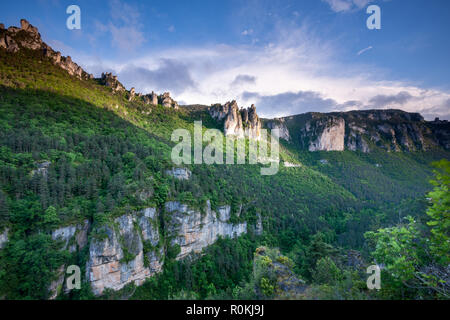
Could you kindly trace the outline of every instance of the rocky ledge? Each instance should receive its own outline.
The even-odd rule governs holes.
[[[436,148],[450,149],[450,122],[437,119],[433,121],[425,121],[419,113],[410,113],[399,110],[362,110],[358,111],[326,113],[310,113],[282,118],[282,125],[278,122],[269,121],[267,127],[284,126],[285,136],[290,136],[305,149],[311,151],[341,151],[345,150],[365,152],[369,152],[374,148],[379,148],[391,152],[408,151],[425,151]]]
[[[187,205],[182,204],[178,202],[170,202],[166,203],[166,210],[171,216],[171,221],[168,233],[172,238],[171,245],[180,245],[180,252],[177,256],[177,259],[182,259],[192,252],[199,253],[204,248],[212,244],[217,240],[219,236],[233,238],[247,232],[247,223],[233,224],[229,222],[231,215],[231,206],[223,206],[218,208],[217,212],[211,210],[211,206],[208,200],[204,215],[200,211],[189,209]]]
[[[71,253],[77,253],[88,245],[85,280],[89,283],[95,295],[101,295],[108,289],[116,291],[132,283],[138,286],[144,283],[146,279],[162,271],[168,247],[179,246],[180,250],[176,257],[177,260],[185,258],[192,253],[199,253],[206,247],[212,244],[220,237],[236,237],[247,232],[247,222],[231,224],[231,206],[221,206],[214,212],[208,200],[204,210],[193,209],[179,202],[166,202],[164,222],[165,236],[161,231],[161,218],[157,209],[149,207],[138,212],[134,212],[122,215],[100,226],[92,227],[89,221],[56,229],[51,234],[53,239],[61,243],[61,250],[67,250]],[[55,272],[54,280],[49,284],[50,298],[54,300],[62,291],[67,292],[64,282],[67,265],[63,264]],[[253,228],[256,234],[262,234],[262,225],[261,216],[258,216],[258,222]],[[0,246],[7,242],[7,230],[0,235]]]
[[[261,120],[257,114],[255,105],[253,105],[249,108],[239,108],[237,102],[234,100],[223,105],[219,104],[212,105],[209,109],[210,116],[218,121],[224,121],[224,134],[234,136],[241,138],[248,136],[249,138],[259,140],[261,135]]]
[[[50,46],[43,42],[37,28],[33,26],[25,19],[20,20],[21,27],[10,26],[9,28],[5,29],[4,25],[0,23],[0,48],[6,49],[9,52],[16,53],[23,49],[38,50],[42,52],[43,56],[50,58],[53,62],[55,64],[67,71],[70,75],[75,76],[81,79],[92,79],[93,75],[86,72],[79,66],[73,62],[70,56],[65,57],[59,52],[55,52]]]

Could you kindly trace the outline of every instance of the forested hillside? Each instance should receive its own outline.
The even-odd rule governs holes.
[[[431,226],[436,226],[438,219],[445,219],[445,228],[432,236],[448,242],[448,164],[440,162],[447,175],[441,180],[439,197],[447,197],[441,218],[425,214],[428,204],[426,193],[432,190],[433,162],[450,158],[449,152],[440,146],[428,151],[390,152],[380,149],[367,153],[356,151],[307,151],[298,144],[283,141],[280,150],[281,163],[296,163],[295,167],[281,165],[278,173],[272,176],[260,175],[260,165],[187,165],[189,179],[179,179],[168,173],[176,167],[169,157],[175,143],[170,140],[173,130],[183,128],[193,131],[194,120],[203,120],[203,129],[222,127],[202,108],[171,108],[146,104],[142,99],[132,99],[128,91],[115,91],[96,78],[81,78],[71,75],[38,50],[22,49],[14,54],[0,48],[0,233],[7,235],[0,251],[0,297],[8,299],[46,299],[51,296],[61,299],[112,298],[150,299],[207,298],[262,299],[279,297],[348,299],[357,298],[417,298],[418,291],[402,292],[401,280],[394,279],[379,292],[369,291],[365,285],[365,267],[381,256],[389,256],[377,246],[375,253],[364,235],[367,231],[371,240],[388,240],[383,236],[392,225],[409,223],[406,217],[411,216],[424,226],[431,216]],[[87,276],[93,260],[90,249],[116,231],[124,249],[120,264],[129,263],[140,254],[133,252],[134,241],[115,229],[122,216],[131,216],[151,208],[156,214],[152,226],[159,237],[154,243],[143,241],[142,253],[157,253],[158,271],[144,279],[140,286],[129,282],[118,290],[106,289],[99,294],[93,292]],[[180,203],[200,212],[202,220],[209,211],[222,212],[225,205],[230,208],[225,227],[246,226],[246,232],[236,237],[222,237],[199,253],[193,252],[187,258],[179,259],[181,245],[174,240],[173,212],[169,210],[169,203]],[[60,267],[73,264],[79,265],[82,271],[82,290],[65,291],[61,281],[56,287],[51,284],[61,278]],[[55,239],[55,230],[85,224],[89,230],[83,247],[79,242],[72,251],[70,243]],[[301,289],[283,290],[272,275],[277,268],[294,276]],[[253,253],[262,245],[281,250],[262,255]],[[448,263],[448,250],[432,247],[442,257],[439,266]],[[426,297],[445,297],[445,290],[419,292]],[[146,268],[154,262],[149,258],[144,258]],[[142,231],[133,220],[135,230]]]

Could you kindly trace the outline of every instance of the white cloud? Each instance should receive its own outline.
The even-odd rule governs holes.
[[[371,46],[368,47],[361,50],[357,53],[358,56],[369,50],[373,49],[373,47]]]
[[[346,12],[348,11],[360,9],[364,7],[373,0],[321,0],[329,4],[332,10],[336,12]]]
[[[375,108],[395,108],[413,112],[419,112],[428,118],[438,116],[444,119],[449,117],[448,105],[450,94],[442,90],[421,88],[418,84],[397,80],[390,80],[386,74],[371,66],[364,66],[347,63],[339,64],[340,44],[336,42],[324,41],[316,37],[305,27],[300,28],[281,28],[276,32],[277,39],[266,45],[210,45],[190,47],[175,47],[165,50],[159,50],[134,59],[132,65],[127,61],[109,61],[85,60],[83,65],[91,72],[100,65],[119,74],[119,78],[128,88],[135,87],[144,93],[151,92],[173,91],[174,98],[187,104],[202,104],[223,103],[237,98],[240,107],[255,103],[262,117],[283,116],[312,111],[330,111]]]
[[[253,33],[253,29],[247,29],[245,30],[241,33],[241,34],[245,36],[252,35]]]

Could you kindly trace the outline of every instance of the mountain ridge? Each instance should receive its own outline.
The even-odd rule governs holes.
[[[260,119],[253,104],[249,109],[239,108],[235,100],[224,104],[213,104],[209,106],[195,105],[199,108],[206,108],[213,118],[220,122],[224,121],[224,135],[234,135],[242,138],[246,129],[250,138],[259,139],[262,126],[269,129],[280,129],[280,138],[299,144],[302,148],[312,151],[341,151],[346,150],[366,152],[370,152],[371,148],[379,147],[388,151],[412,151],[425,150],[438,146],[450,150],[450,123],[445,120],[425,121],[419,113],[414,113],[393,109],[354,110],[343,112],[332,112],[324,113],[310,112],[271,119]],[[0,27],[0,47],[12,53],[16,53],[22,48],[42,51],[43,55],[49,58],[57,65],[79,79],[94,79],[93,75],[86,72],[72,60],[70,56],[64,57],[42,41],[37,28],[33,26],[25,19],[20,19],[21,28],[12,26],[6,29],[2,23]],[[136,93],[134,87],[127,91],[118,78],[110,73],[103,73],[100,78],[96,79],[99,83],[111,88],[113,92],[126,92],[129,101],[139,99],[147,105],[155,105],[159,104],[176,110],[180,107],[177,102],[171,98],[169,92],[158,95],[153,92],[149,94]],[[359,126],[357,122],[377,122],[379,133],[363,124]],[[298,125],[295,121],[303,123],[303,127],[299,130]],[[310,120],[304,122],[305,117]],[[386,124],[381,122],[390,122]]]

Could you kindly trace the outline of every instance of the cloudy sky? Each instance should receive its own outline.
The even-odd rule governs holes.
[[[450,26],[450,1],[446,0],[229,0],[166,0],[150,1],[100,0],[93,1],[35,0],[26,1],[2,3],[0,19],[5,25],[18,25],[20,18],[25,18],[38,27],[45,41],[97,76],[106,71],[115,73],[128,89],[134,86],[139,93],[171,91],[172,96],[182,104],[203,104],[222,103],[235,98],[241,107],[255,103],[259,114],[265,117],[283,116],[312,111],[321,112],[375,108],[394,108],[421,113],[428,119],[450,119],[450,42],[447,37]],[[67,30],[66,25],[66,8],[71,4],[77,4],[81,9],[81,30]],[[381,30],[370,30],[366,27],[367,7],[376,3],[381,9]]]

